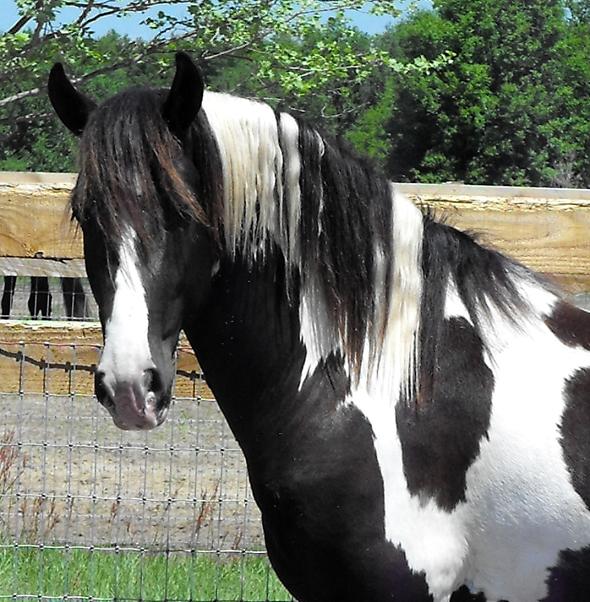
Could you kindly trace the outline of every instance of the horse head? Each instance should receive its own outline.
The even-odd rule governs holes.
[[[194,127],[203,97],[203,81],[197,68],[185,53],[176,55],[176,73],[170,90],[133,89],[120,93],[99,105],[77,90],[67,77],[61,64],[56,64],[51,71],[48,84],[49,98],[60,119],[80,140],[80,170],[71,200],[72,212],[83,233],[86,268],[91,287],[98,304],[104,339],[103,352],[95,374],[95,389],[98,401],[108,409],[116,425],[123,429],[152,429],[164,421],[169,407],[175,371],[175,352],[180,331],[188,314],[196,313],[207,295],[214,263],[214,244],[202,199],[206,193],[201,182],[205,179],[195,163]]]

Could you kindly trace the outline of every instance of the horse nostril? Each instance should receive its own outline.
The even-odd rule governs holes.
[[[161,392],[163,388],[162,380],[157,369],[152,368],[145,371],[143,375],[143,383],[146,390],[157,394]]]
[[[98,370],[95,373],[94,382],[95,380],[95,389],[98,394],[98,390],[104,390],[105,388],[104,381],[105,375],[104,371]]]
[[[105,384],[105,372],[98,369],[95,373],[94,383],[95,385],[95,393],[98,401],[102,403],[106,403],[109,398],[107,388]]]

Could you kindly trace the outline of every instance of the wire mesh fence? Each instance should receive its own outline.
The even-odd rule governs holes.
[[[275,601],[292,600],[271,569],[265,553],[260,518],[249,487],[243,456],[200,373],[185,361],[193,352],[182,345],[179,351],[174,408],[164,426],[152,432],[120,432],[92,394],[94,370],[100,355],[99,344],[61,342],[60,332],[67,327],[61,323],[53,330],[58,333],[49,341],[46,329],[22,340],[0,337],[0,401],[3,411],[0,427],[0,600],[75,601],[86,602]],[[86,279],[78,279],[74,286],[64,278],[48,277],[42,282],[20,276],[9,282],[10,308],[2,317],[37,317],[48,320],[81,319],[96,320],[97,310]],[[50,311],[37,311],[44,291],[51,295]],[[581,294],[572,299],[583,307],[590,307],[590,294]],[[73,294],[68,304],[67,291]]]
[[[271,570],[265,554],[259,514],[250,491],[243,457],[199,372],[179,369],[173,410],[166,424],[153,432],[121,432],[91,394],[93,374],[101,350],[97,344],[44,342],[40,340],[14,341],[0,341],[0,362],[2,418],[0,425],[0,600],[160,601],[261,600],[278,601],[291,599]],[[178,355],[193,353],[183,347]]]

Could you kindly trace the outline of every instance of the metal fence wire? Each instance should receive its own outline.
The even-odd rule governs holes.
[[[243,457],[224,419],[198,373],[182,376],[193,384],[190,394],[174,397],[174,407],[165,425],[151,432],[121,432],[91,394],[93,374],[101,349],[94,345],[28,341],[0,341],[0,400],[3,410],[0,426],[0,600],[159,601],[292,600],[270,568],[264,548],[260,518],[250,490]],[[192,353],[189,349],[180,349],[179,354]]]

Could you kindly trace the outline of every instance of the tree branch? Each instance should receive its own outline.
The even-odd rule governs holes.
[[[256,40],[256,38],[252,38],[251,40],[242,44],[210,55],[204,54],[201,58],[206,61],[217,59],[226,56],[231,55],[251,47]]]
[[[28,22],[31,18],[31,16],[25,13],[6,33],[10,35],[13,35],[19,32]]]
[[[32,38],[26,46],[27,53],[49,41],[67,37],[72,26],[83,31],[96,21],[105,17],[110,16],[121,10],[121,6],[109,0],[89,0],[85,3],[78,0],[66,1],[64,5],[80,9],[81,13],[75,21],[54,31]],[[186,34],[166,39],[162,37],[177,24],[159,32],[152,41],[131,59],[141,63],[148,55],[161,52],[163,47],[171,41],[178,42],[196,37],[199,33],[192,27]],[[211,54],[203,53],[201,60],[210,61],[237,54],[254,46],[273,31],[268,27],[263,27],[253,32],[249,40],[228,48],[220,50]],[[303,8],[296,10],[282,22],[287,23],[312,13],[348,8],[353,3],[349,0],[332,1],[326,8]],[[141,12],[161,5],[182,4],[187,0],[170,1],[160,0],[133,0],[123,9],[127,12]],[[73,80],[74,83],[86,82],[98,76],[110,73],[129,64],[130,59],[128,58],[102,67]],[[0,108],[25,99],[39,96],[46,90],[43,85],[0,99]],[[23,15],[9,32],[16,32],[31,19],[31,15]],[[266,7],[271,11],[279,0],[267,0]],[[38,0],[35,6],[39,7],[43,0]],[[300,68],[303,72],[303,76],[308,76],[304,68]],[[9,75],[14,79],[14,72]]]
[[[38,96],[42,92],[42,88],[34,88],[29,90],[18,93],[0,100],[0,108],[17,101],[32,97]]]
[[[10,35],[13,35],[19,32],[33,17],[35,13],[42,5],[42,0],[38,0],[32,12],[30,13],[25,13],[6,33]]]
[[[88,0],[88,1],[84,7],[82,8],[81,13],[78,18],[76,22],[78,25],[83,22],[95,6],[95,0]]]
[[[28,124],[44,120],[51,118],[54,114],[50,112],[45,112],[43,113],[28,113],[28,114],[15,117],[11,115],[11,116],[0,117],[0,124],[21,124],[23,123]]]
[[[110,73],[122,67],[128,66],[130,62],[142,63],[147,56],[161,52],[164,45],[165,47],[165,42],[161,41],[147,47],[141,52],[135,55],[97,69],[87,73],[80,77],[71,79],[73,84],[83,83],[92,79],[98,76]],[[42,86],[20,92],[0,100],[0,108],[15,102],[28,98],[36,97],[45,92],[46,86]],[[182,37],[177,39],[184,39]]]

